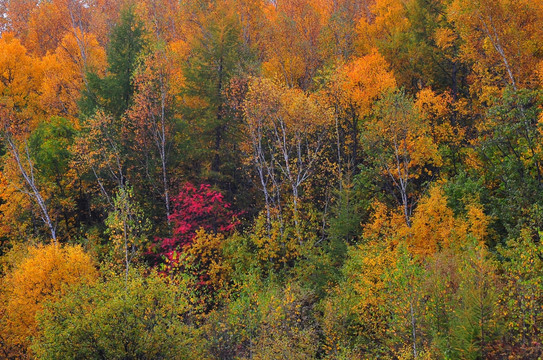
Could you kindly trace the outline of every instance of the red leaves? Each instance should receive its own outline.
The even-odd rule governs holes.
[[[230,204],[224,200],[224,196],[219,192],[211,189],[210,184],[202,184],[198,187],[190,183],[186,183],[181,190],[178,196],[173,198],[173,209],[170,219],[173,225],[173,236],[170,238],[156,239],[158,241],[154,246],[156,255],[166,257],[167,261],[175,261],[177,257],[175,253],[183,248],[191,245],[198,229],[203,229],[207,232],[218,233],[223,233],[232,231],[240,222],[237,218],[238,213],[230,209]]]

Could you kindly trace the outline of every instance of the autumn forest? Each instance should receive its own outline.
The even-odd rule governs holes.
[[[149,359],[301,360],[306,359],[539,359],[543,352],[543,0],[0,0],[0,359]]]

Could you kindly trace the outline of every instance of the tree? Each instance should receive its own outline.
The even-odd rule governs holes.
[[[250,272],[245,274],[237,295],[223,308],[209,316],[210,353],[218,358],[225,359],[235,358],[246,359],[250,358],[263,360],[280,359],[314,359],[317,355],[318,348],[317,337],[317,327],[312,317],[312,310],[314,298],[311,292],[303,288],[300,284],[289,282],[283,285],[275,283],[271,280],[261,281]]]
[[[498,302],[499,310],[499,316],[503,318],[505,334],[503,345],[509,347],[512,353],[518,353],[518,357],[530,357],[541,351],[538,344],[541,338],[538,327],[541,320],[541,314],[537,309],[541,307],[543,300],[543,279],[541,271],[543,264],[543,247],[540,240],[532,235],[530,229],[523,229],[519,238],[509,240],[505,245],[498,248],[499,254],[505,258],[499,269],[504,272],[502,279],[504,287]]]
[[[335,202],[333,205],[329,221],[328,235],[330,239],[330,246],[331,254],[338,262],[342,263],[347,250],[347,246],[357,244],[361,239],[363,216],[361,207],[361,202],[352,182],[344,182],[340,190],[337,190],[335,196]]]
[[[102,201],[101,207],[113,207],[112,193],[116,188],[121,189],[124,187],[127,181],[127,165],[128,159],[124,156],[126,153],[126,146],[124,134],[126,130],[123,126],[123,121],[118,121],[112,116],[101,110],[85,121],[83,127],[77,140],[75,149],[78,167],[84,173],[90,173],[90,176],[96,180],[97,189],[95,191],[101,194],[105,200],[105,205]]]
[[[543,15],[543,9],[539,2],[525,1],[493,0],[482,0],[472,1],[456,0],[451,2],[447,9],[447,17],[457,30],[463,41],[461,51],[462,57],[474,64],[473,68],[476,75],[472,80],[477,91],[485,98],[494,94],[496,89],[502,89],[508,85],[516,90],[531,85],[535,77],[534,69],[539,59],[540,46],[538,44],[543,35],[539,26],[535,25],[541,22]]]
[[[79,101],[82,93],[88,85],[87,72],[93,72],[103,76],[106,66],[106,56],[104,48],[100,45],[94,34],[77,32],[76,34],[69,32],[62,39],[55,51],[50,53],[42,58],[44,77],[40,90],[40,100],[46,112],[51,115],[63,116],[68,118],[76,124],[79,113]]]
[[[360,134],[363,124],[371,114],[373,107],[381,94],[396,87],[396,81],[393,75],[388,69],[388,65],[384,58],[374,49],[370,54],[358,58],[354,58],[343,66],[339,66],[331,76],[323,91],[329,105],[334,111],[338,165],[340,173],[346,170],[356,172],[361,159],[360,146]]]
[[[323,40],[320,41],[319,46],[320,51],[324,52],[323,58],[329,61],[336,58],[340,61],[346,61],[354,55],[356,49],[357,35],[357,26],[361,19],[365,19],[369,22],[373,15],[371,10],[374,0],[341,0],[333,2],[329,5],[329,16],[327,17],[320,36]]]
[[[185,78],[183,93],[184,106],[182,110],[193,139],[199,139],[198,153],[194,154],[200,166],[211,171],[207,178],[215,179],[218,183],[231,181],[228,177],[235,176],[230,169],[234,166],[226,162],[235,161],[237,155],[231,143],[237,134],[238,128],[234,118],[229,114],[225,96],[225,90],[233,76],[238,72],[243,70],[251,56],[242,45],[239,18],[233,10],[234,5],[226,2],[219,1],[207,4],[206,15],[203,19],[198,19],[201,29],[190,42],[191,51],[184,68],[183,74]]]
[[[38,328],[36,320],[36,314],[43,309],[44,303],[48,301],[57,301],[68,293],[68,287],[72,285],[93,283],[98,276],[93,259],[78,246],[62,246],[51,244],[44,246],[33,247],[29,249],[28,256],[13,268],[3,279],[2,303],[5,311],[1,323],[2,338],[5,342],[5,346],[19,348],[22,355],[28,352],[32,337],[38,333]]]
[[[357,27],[358,33],[357,50],[363,55],[370,53],[376,47],[389,64],[400,86],[406,88],[409,93],[413,94],[426,87],[431,87],[439,91],[450,91],[455,99],[464,97],[468,95],[466,79],[470,69],[464,60],[459,57],[461,41],[458,33],[445,14],[450,1],[436,0],[411,0],[407,1],[387,0],[375,0],[370,8],[369,16],[361,17]]]
[[[268,222],[270,221],[272,207],[278,208],[281,216],[284,186],[290,189],[293,213],[300,243],[299,222],[299,204],[302,194],[302,187],[312,175],[315,167],[321,156],[324,135],[330,124],[331,113],[312,97],[300,90],[288,88],[265,79],[254,79],[249,88],[244,107],[245,127],[248,137],[244,150],[250,164],[255,167],[265,199]]]
[[[364,135],[366,150],[370,156],[376,168],[377,174],[381,174],[391,183],[388,188],[402,209],[406,225],[410,227],[412,214],[417,197],[420,196],[420,189],[416,188],[415,183],[423,180],[425,175],[432,176],[432,172],[441,165],[441,158],[438,149],[431,136],[428,122],[414,107],[411,99],[401,91],[388,91],[376,105],[375,111],[376,119],[367,123]]]
[[[23,44],[35,55],[43,56],[48,52],[53,51],[59,46],[62,40],[68,33],[72,33],[77,38],[83,34],[90,32],[92,25],[91,9],[96,3],[96,1],[89,1],[85,2],[73,0],[55,0],[44,2],[36,1],[24,2],[27,4],[21,4],[21,1],[10,1],[6,8],[6,16],[9,20],[9,29],[17,34],[18,38],[22,40]],[[83,56],[85,50],[83,46],[80,49]],[[81,46],[84,41],[80,41]]]
[[[512,234],[516,238],[519,234],[520,229],[528,223],[535,227],[539,227],[540,219],[538,207],[543,203],[539,190],[543,185],[543,167],[540,144],[542,134],[540,122],[541,111],[540,106],[541,100],[539,92],[524,89],[516,91],[511,88],[506,88],[487,111],[477,128],[479,132],[474,155],[475,165],[471,171],[475,176],[480,178],[489,194],[488,205],[489,210],[495,217],[494,228],[502,235]]]
[[[454,312],[453,325],[451,337],[454,345],[456,356],[472,359],[486,358],[490,350],[492,342],[499,338],[501,331],[497,303],[500,291],[496,274],[496,265],[484,244],[470,246],[463,252],[459,269],[459,276],[460,280],[457,295],[458,306]]]
[[[138,254],[146,244],[146,237],[149,230],[150,226],[141,209],[134,199],[132,188],[128,186],[119,189],[113,201],[113,210],[109,213],[105,223],[108,227],[108,232],[112,243],[113,259],[119,259],[119,255],[124,255],[124,264],[126,281],[128,281],[130,266]]]
[[[34,173],[34,164],[29,152],[26,142],[22,147],[16,142],[9,132],[3,134],[8,146],[9,150],[18,169],[20,175],[23,179],[24,192],[34,199],[39,208],[39,216],[50,232],[52,240],[56,243],[57,241],[57,226],[55,221],[53,220],[52,215],[44,194],[38,183],[37,179]]]
[[[109,45],[107,49],[107,60],[108,66],[105,79],[100,78],[97,73],[89,73],[87,77],[88,85],[82,104],[83,112],[87,115],[92,115],[97,108],[101,108],[116,118],[120,118],[130,106],[132,102],[134,91],[133,75],[137,66],[137,59],[147,45],[147,34],[142,21],[138,18],[133,5],[128,5],[121,13],[120,20],[111,33]]]
[[[388,332],[391,315],[390,310],[387,306],[389,303],[386,274],[393,268],[396,262],[397,254],[386,242],[377,240],[370,240],[364,243],[350,248],[342,272],[343,276],[339,283],[330,291],[330,295],[323,300],[320,306],[323,314],[320,322],[323,329],[324,344],[327,354],[332,355],[345,354],[352,357],[384,357],[391,355],[390,340]]]
[[[59,227],[63,222],[62,233],[62,238],[72,238],[76,235],[83,216],[80,212],[85,211],[78,206],[81,202],[81,198],[77,191],[77,181],[72,164],[73,158],[73,147],[77,131],[67,119],[53,116],[49,121],[40,123],[30,136],[28,143],[29,152],[34,171],[35,181],[39,183],[50,213],[56,220],[55,226]]]
[[[421,333],[421,322],[424,293],[421,286],[423,279],[423,271],[422,267],[407,250],[404,244],[400,244],[398,251],[396,252],[397,260],[395,265],[386,276],[387,282],[387,294],[390,298],[386,305],[390,306],[390,311],[392,315],[390,321],[390,334],[391,342],[397,346],[402,347],[409,343],[413,354],[413,358],[416,359],[422,351],[423,337]]]
[[[95,191],[100,193],[103,197],[102,201],[90,205],[99,213],[113,209],[112,193],[124,188],[127,183],[128,179],[133,180],[138,170],[135,165],[139,156],[131,151],[134,138],[134,127],[126,116],[126,112],[133,103],[134,90],[134,82],[133,77],[139,57],[146,50],[147,38],[147,32],[142,21],[138,17],[134,5],[125,4],[121,12],[119,20],[111,30],[110,39],[107,50],[108,66],[102,79],[99,72],[88,72],[86,77],[87,85],[84,90],[80,104],[82,123],[82,131],[77,143],[77,162],[78,168],[86,179],[95,179]],[[138,182],[132,181],[132,185],[137,186]]]
[[[0,134],[10,155],[13,166],[17,169],[13,172],[22,178],[22,188],[39,207],[39,215],[49,230],[54,241],[56,241],[56,225],[51,216],[45,196],[34,173],[34,164],[27,143],[29,133],[35,128],[37,121],[37,115],[41,113],[38,103],[39,84],[42,78],[41,68],[35,59],[26,54],[26,50],[14,36],[8,33],[0,38],[0,68],[2,72],[0,90],[2,97],[0,104]]]
[[[280,82],[290,88],[300,88],[307,91],[312,87],[313,78],[324,61],[319,50],[319,38],[330,12],[328,2],[324,1],[290,0],[270,2],[265,7],[266,24],[263,30],[262,46],[264,55],[263,70],[265,76]]]
[[[204,355],[202,349],[204,340],[198,336],[199,332],[182,319],[189,319],[193,310],[189,301],[190,294],[182,284],[168,285],[161,276],[154,274],[145,277],[139,271],[131,270],[127,282],[124,276],[110,275],[103,281],[76,287],[59,301],[48,303],[38,318],[40,333],[34,340],[33,349],[40,359],[64,359],[68,358],[103,359],[190,359]]]
[[[382,241],[395,246],[403,243],[413,256],[419,256],[423,258],[434,255],[440,252],[458,248],[476,241],[481,244],[488,240],[489,228],[492,218],[485,214],[483,207],[476,199],[470,199],[457,215],[448,204],[448,198],[441,187],[434,184],[430,188],[427,194],[418,200],[418,204],[410,218],[411,223],[407,224],[401,210],[397,208],[390,209],[384,204],[377,201],[373,204],[373,216],[365,225],[363,234],[366,239]]]
[[[454,212],[447,204],[448,199],[440,186],[433,185],[429,190],[427,195],[421,198],[412,218],[412,225],[406,240],[411,252],[425,256],[436,253],[442,250],[467,245],[472,238],[482,245],[487,239],[488,229],[491,218],[484,213],[482,206],[475,201],[473,201],[465,206],[464,214],[455,216]]]
[[[145,58],[135,74],[134,79],[135,86],[134,103],[127,113],[130,120],[134,122],[135,133],[134,151],[143,150],[144,154],[144,174],[155,174],[155,167],[160,168],[158,177],[162,183],[162,193],[166,215],[166,219],[169,225],[171,212],[170,207],[170,193],[169,162],[175,134],[177,120],[174,114],[175,104],[175,98],[172,92],[172,77],[174,64],[170,51],[158,45],[154,52]],[[156,178],[150,179],[153,186]]]

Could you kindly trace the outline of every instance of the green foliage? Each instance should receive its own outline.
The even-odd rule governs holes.
[[[541,242],[541,234],[534,236],[527,230],[522,230],[520,238],[509,240],[506,245],[498,248],[499,253],[503,258],[502,266],[504,287],[498,303],[500,311],[499,316],[503,318],[506,336],[504,342],[514,348],[521,349],[517,356],[528,358],[534,356],[540,351],[537,345],[543,339],[537,325],[543,321],[540,310],[543,305],[543,246]]]
[[[37,320],[42,334],[35,339],[33,347],[39,359],[193,359],[204,355],[202,351],[203,339],[199,339],[199,334],[190,323],[192,308],[190,304],[190,293],[183,284],[173,285],[167,284],[163,278],[155,274],[144,276],[139,269],[130,272],[127,282],[123,276],[109,275],[94,285],[76,287],[57,302],[49,303]]]
[[[427,298],[424,303],[423,320],[426,336],[431,339],[429,346],[436,354],[437,358],[451,358],[453,350],[453,340],[451,334],[452,322],[455,314],[454,312],[457,307],[456,292],[458,285],[459,278],[458,273],[458,252],[454,249],[450,249],[437,254],[431,259],[427,263],[423,286],[423,290]]]
[[[192,158],[200,167],[200,175],[219,183],[227,184],[231,187],[240,182],[241,178],[235,169],[239,164],[239,154],[236,150],[236,140],[239,136],[239,120],[229,109],[226,96],[231,79],[242,72],[244,65],[249,59],[250,55],[242,45],[241,32],[241,25],[237,16],[229,9],[227,4],[215,3],[208,15],[207,21],[202,27],[201,32],[193,41],[191,54],[188,59],[183,70],[185,81],[183,92],[185,99],[182,109],[192,139],[198,141],[198,147],[191,146],[187,149]]]
[[[395,266],[385,275],[386,279],[386,290],[388,298],[386,305],[391,315],[388,329],[391,340],[391,345],[396,347],[397,351],[401,351],[403,347],[409,346],[415,359],[423,349],[422,345],[423,335],[421,332],[421,326],[423,311],[423,300],[424,294],[422,286],[424,273],[423,269],[420,265],[407,250],[404,244],[401,244],[396,253],[397,260]]]
[[[451,335],[453,344],[453,356],[470,359],[482,359],[487,358],[493,342],[501,336],[501,317],[497,312],[497,303],[499,291],[496,273],[496,264],[483,244],[468,247],[464,252],[460,260],[458,274],[459,278],[458,289],[456,295],[457,306],[453,311]]]
[[[111,32],[109,45],[107,50],[108,66],[106,78],[101,79],[95,72],[87,75],[88,86],[87,91],[81,102],[82,111],[87,115],[92,115],[98,106],[118,119],[131,106],[134,90],[133,75],[137,67],[139,57],[146,47],[147,42],[145,25],[137,16],[134,5],[127,5],[121,12],[119,21]]]
[[[44,177],[51,179],[61,178],[68,171],[72,157],[71,147],[73,144],[76,133],[74,126],[67,119],[60,117],[53,117],[47,122],[42,122],[32,134],[29,140],[29,147],[37,168],[38,168]]]
[[[73,124],[65,118],[55,116],[50,118],[47,122],[41,122],[31,134],[28,143],[29,151],[36,170],[35,176],[38,180],[42,190],[47,196],[50,209],[58,217],[60,224],[59,231],[64,237],[73,239],[79,232],[78,226],[84,218],[82,203],[81,184],[77,184],[74,174],[73,164],[74,156],[73,147],[78,133]]]
[[[119,189],[113,201],[114,209],[109,213],[105,223],[107,227],[106,233],[109,235],[110,243],[109,255],[113,264],[123,263],[127,273],[132,262],[137,261],[138,257],[146,246],[150,229],[150,224],[144,214],[138,203],[134,200],[133,190],[130,186]]]
[[[212,314],[209,318],[210,333],[212,337],[210,344],[210,353],[219,359],[314,359],[318,350],[317,328],[313,318],[313,309],[314,299],[311,292],[306,291],[298,284],[294,283],[278,284],[271,279],[261,282],[255,274],[248,273],[242,284],[238,284],[238,294],[235,299],[231,300],[223,310]]]
[[[543,200],[540,189],[543,183],[543,172],[540,145],[541,139],[541,129],[538,121],[541,111],[540,105],[541,101],[539,92],[524,89],[516,91],[510,88],[506,88],[499,99],[495,99],[495,104],[488,109],[480,135],[481,141],[478,148],[478,153],[485,168],[479,169],[479,175],[483,180],[490,193],[488,201],[491,215],[497,219],[495,227],[499,234],[505,237],[509,233],[514,236],[518,236],[520,229],[525,226],[532,226],[539,229],[542,225],[539,208],[543,205]]]
[[[485,189],[483,182],[481,178],[475,178],[467,173],[465,172],[460,172],[459,174],[445,184],[444,189],[447,196],[449,206],[457,216],[464,213],[466,206],[473,200],[478,199],[482,200],[486,203],[488,199],[487,193],[487,189]]]
[[[318,292],[323,291],[329,287],[331,283],[335,282],[341,277],[341,269],[347,257],[348,249],[349,245],[355,245],[361,241],[363,211],[360,199],[360,192],[355,184],[348,181],[344,181],[341,188],[335,192],[335,202],[332,207],[329,222],[329,227],[327,233],[328,237],[327,241],[323,244],[318,255],[311,258],[311,262],[314,264],[317,277],[317,284]]]
[[[362,216],[357,193],[352,183],[344,182],[341,190],[337,190],[336,201],[332,209],[332,215],[330,219],[330,227],[328,232],[333,250],[338,258],[342,258],[346,253],[347,245],[352,245],[358,242],[360,233],[362,232]]]

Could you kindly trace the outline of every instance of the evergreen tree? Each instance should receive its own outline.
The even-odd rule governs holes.
[[[236,169],[236,152],[234,139],[237,135],[239,117],[234,116],[227,103],[226,90],[229,86],[231,80],[243,66],[244,59],[249,57],[242,43],[240,24],[237,15],[229,9],[217,5],[203,24],[203,29],[194,41],[191,54],[184,69],[186,84],[184,90],[184,95],[187,100],[183,110],[186,119],[191,133],[202,143],[196,147],[191,147],[193,152],[198,149],[193,155],[201,167],[211,170],[210,178],[220,181],[224,181],[224,176],[233,175]]]
[[[114,27],[110,36],[110,41],[107,52],[108,65],[107,74],[102,80],[96,73],[88,73],[87,78],[88,85],[81,104],[83,114],[92,115],[98,107],[117,118],[121,117],[131,104],[134,92],[133,74],[136,70],[139,57],[146,47],[147,42],[144,24],[137,16],[133,5],[128,5],[121,13],[119,23]]]

